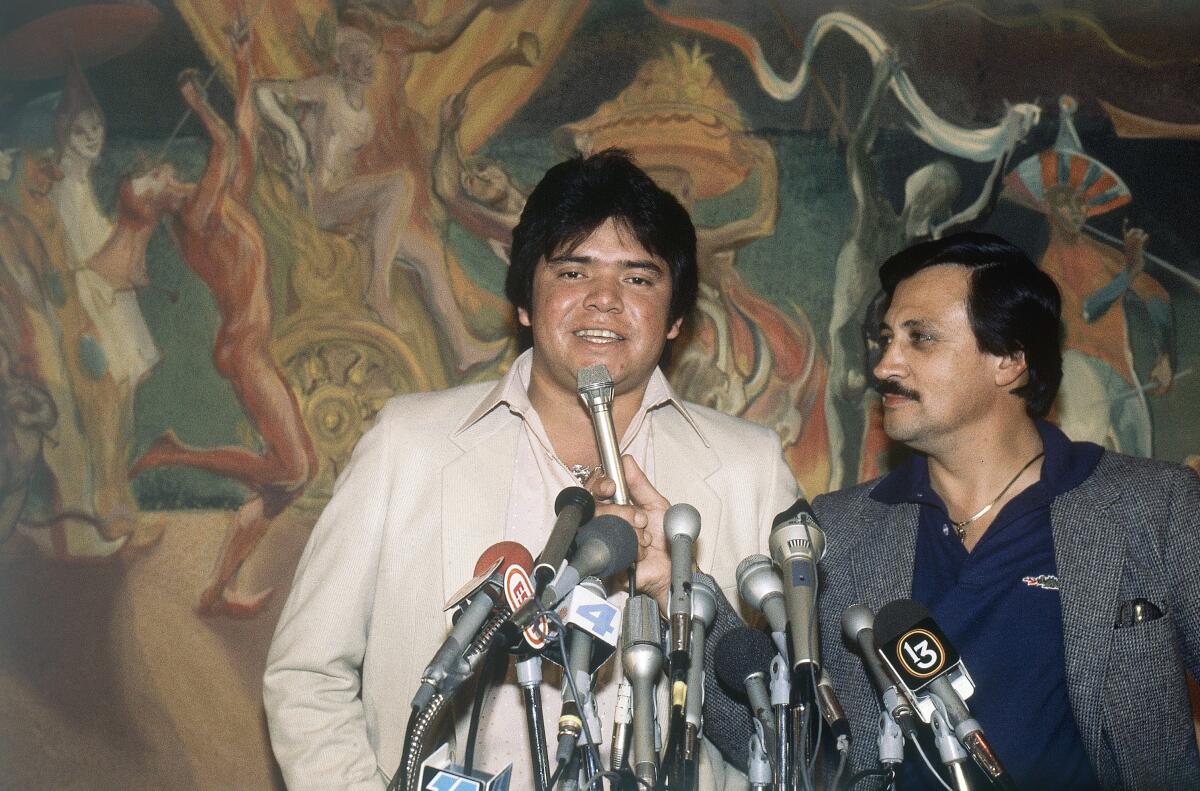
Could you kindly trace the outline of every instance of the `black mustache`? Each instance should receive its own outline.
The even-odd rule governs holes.
[[[910,399],[914,401],[919,401],[920,397],[917,393],[904,387],[894,380],[890,379],[885,379],[877,382],[875,386],[876,391],[881,395],[891,394]]]

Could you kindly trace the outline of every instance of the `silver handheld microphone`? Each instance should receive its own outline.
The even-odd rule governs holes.
[[[814,628],[816,605],[817,564],[825,550],[825,538],[807,501],[801,498],[790,508],[776,517],[769,539],[770,553],[781,575],[785,596],[785,606],[791,629],[791,664],[794,671],[816,678],[819,668],[819,652]]]
[[[770,558],[761,554],[753,554],[740,561],[735,573],[741,599],[752,608],[762,613],[766,617],[774,640],[781,655],[787,658],[789,654],[787,639],[788,618],[785,605],[782,581]]]
[[[605,474],[614,481],[617,490],[612,501],[617,504],[629,504],[630,498],[621,463],[619,446],[615,431],[612,412],[615,389],[610,373],[605,365],[597,364],[580,369],[577,373],[577,392],[591,416],[597,446]]]
[[[657,603],[649,596],[640,594],[627,599],[622,626],[622,664],[633,691],[633,766],[635,775],[653,787],[657,781],[657,752],[655,748],[655,735],[654,696],[655,684],[662,669],[663,659],[659,630],[659,613]]]
[[[670,547],[671,573],[671,597],[669,603],[669,614],[671,629],[671,657],[673,663],[686,656],[689,650],[692,588],[692,560],[694,543],[700,532],[701,520],[699,512],[692,506],[685,503],[676,503],[666,511],[663,522],[664,532]],[[671,671],[677,670],[674,664]]]

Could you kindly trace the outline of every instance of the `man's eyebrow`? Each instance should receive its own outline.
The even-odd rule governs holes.
[[[930,320],[922,318],[908,319],[900,323],[899,328],[909,330],[929,330],[936,329],[938,325],[934,322]],[[879,331],[890,331],[894,328],[885,320],[880,320],[879,327]]]
[[[660,274],[665,271],[663,265],[651,259],[642,259],[626,259],[619,262],[627,269],[638,269],[649,270]],[[586,265],[596,263],[596,259],[590,256],[585,256],[569,254],[564,254],[547,259],[547,264],[565,264]]]

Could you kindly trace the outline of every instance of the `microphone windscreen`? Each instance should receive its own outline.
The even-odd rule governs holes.
[[[814,524],[817,522],[815,514],[809,502],[801,496],[792,506],[777,515],[772,522],[772,528],[775,528],[787,522],[793,521],[802,514],[811,518]]]
[[[597,517],[580,529],[576,539],[577,551],[571,563],[579,568],[583,576],[607,577],[626,569],[636,560],[638,549],[637,535],[632,526],[622,518],[609,514]]]
[[[932,620],[933,616],[925,606],[911,599],[899,599],[888,604],[879,610],[875,618],[874,627],[877,645],[882,646],[899,637],[920,622],[927,619]]]
[[[748,627],[740,627],[726,633],[715,646],[714,665],[719,681],[727,688],[745,697],[745,679],[754,673],[759,672],[769,676],[771,661],[778,652],[774,642],[764,633]]]
[[[513,565],[519,565],[528,573],[532,572],[533,566],[533,559],[530,552],[522,544],[512,541],[501,541],[487,548],[480,556],[474,568],[473,575],[477,576],[483,573],[499,559],[504,559],[501,568]]]
[[[593,495],[586,489],[576,486],[571,486],[563,489],[556,498],[554,505],[554,511],[556,515],[560,514],[564,508],[573,505],[578,507],[582,513],[581,524],[589,521],[593,518],[595,510],[595,501]]]
[[[612,384],[612,378],[606,365],[602,364],[596,364],[582,368],[577,371],[577,389],[581,391],[598,386],[606,386]]]

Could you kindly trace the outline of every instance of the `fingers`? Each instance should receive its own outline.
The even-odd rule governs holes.
[[[630,495],[634,503],[644,508],[658,508],[665,510],[670,504],[654,487],[634,459],[628,455],[623,455],[621,461]]]

